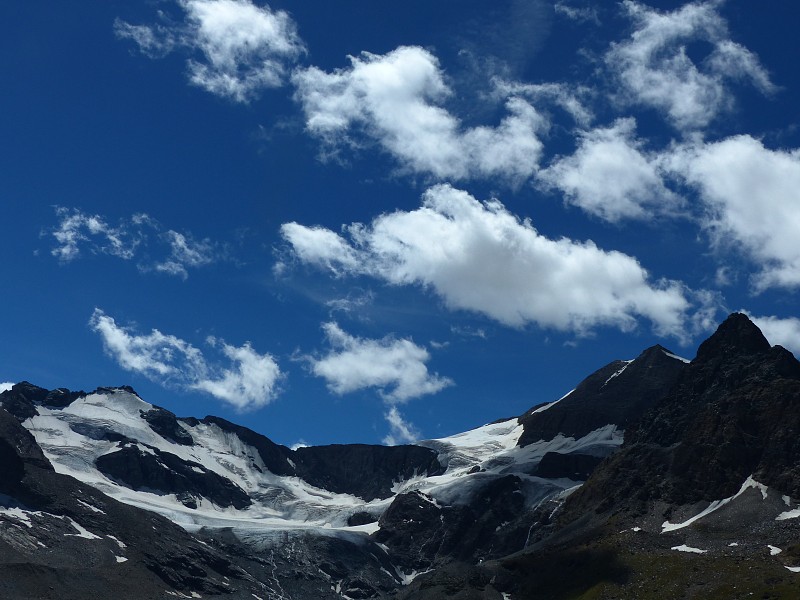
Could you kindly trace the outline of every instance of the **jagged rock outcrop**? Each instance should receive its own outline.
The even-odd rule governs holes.
[[[62,407],[67,406],[76,399],[85,395],[83,391],[73,392],[64,388],[60,388],[53,390],[48,390],[24,381],[14,385],[11,389],[0,394],[0,405],[19,420],[23,421],[37,414],[36,404],[55,407]]]
[[[158,407],[154,407],[147,411],[142,411],[141,416],[148,424],[152,430],[166,439],[181,445],[192,446],[194,441],[190,433],[185,430],[180,424],[175,414],[165,409]]]
[[[720,499],[735,494],[747,477],[752,475],[760,482],[795,497],[800,495],[800,374],[800,364],[791,353],[779,346],[771,347],[760,331],[745,315],[733,314],[721,325],[715,334],[701,345],[695,358],[660,402],[643,417],[638,425],[629,431],[621,450],[598,470],[567,504],[566,518],[577,516],[590,509],[596,511],[644,510],[648,502],[657,500],[676,505]]]
[[[524,427],[524,431],[518,443],[521,447],[541,440],[551,440],[560,433],[567,437],[579,438],[605,425],[614,424],[620,429],[626,429],[635,422],[669,390],[685,368],[686,363],[661,346],[657,345],[646,350],[633,361],[615,361],[600,369],[582,381],[571,393],[554,405],[542,411],[540,406],[520,416],[519,421]]]
[[[397,482],[405,480],[417,475],[430,476],[441,474],[444,470],[438,461],[436,453],[430,449],[412,445],[388,446],[350,444],[319,446],[298,448],[293,455],[298,475],[313,485],[339,493],[348,493],[369,501],[378,498],[389,498],[392,494],[392,488]]]

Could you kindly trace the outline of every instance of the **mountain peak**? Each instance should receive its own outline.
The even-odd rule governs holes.
[[[733,313],[720,325],[714,334],[700,345],[697,355],[697,359],[704,360],[718,356],[749,355],[762,353],[770,350],[771,346],[759,328],[751,321],[747,315],[740,313]]]

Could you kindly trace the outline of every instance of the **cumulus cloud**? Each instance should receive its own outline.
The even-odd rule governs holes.
[[[390,336],[378,340],[359,338],[346,333],[335,321],[323,324],[323,330],[332,349],[328,354],[320,358],[308,357],[312,372],[325,380],[329,389],[334,393],[340,395],[370,388],[377,389],[382,398],[389,403],[405,402],[413,398],[436,393],[453,384],[452,379],[429,373],[426,364],[431,357],[427,350],[407,339],[397,339]]]
[[[532,323],[547,327],[584,334],[600,324],[628,330],[634,328],[641,317],[649,319],[659,333],[682,337],[685,313],[690,305],[683,285],[674,281],[653,281],[635,258],[616,251],[604,251],[591,242],[547,238],[539,233],[528,220],[520,220],[496,200],[480,202],[465,192],[445,184],[428,189],[418,210],[380,215],[370,225],[354,224],[344,228],[344,236],[330,232],[338,237],[337,247],[350,248],[347,256],[357,257],[351,264],[335,263],[333,272],[376,277],[394,285],[417,285],[434,291],[449,308],[478,312],[506,325],[519,327]],[[282,226],[282,233],[299,259],[313,265],[324,266],[329,243],[317,244],[314,236],[296,235],[304,226],[293,223]]]
[[[385,416],[386,420],[390,426],[390,433],[383,438],[383,443],[392,446],[405,443],[412,443],[420,439],[421,435],[418,429],[411,423],[405,419],[396,406],[390,406]]]
[[[208,338],[207,343],[213,348],[219,348],[231,366],[225,367],[208,359],[197,347],[175,336],[163,333],[156,329],[147,334],[137,334],[132,328],[118,325],[114,319],[99,309],[95,309],[89,323],[90,328],[101,336],[106,353],[124,369],[139,374],[164,385],[202,391],[240,410],[255,409],[269,404],[277,395],[279,383],[283,376],[272,355],[257,353],[248,342],[239,347],[230,345],[217,338]]]
[[[566,201],[593,215],[612,222],[628,219],[642,219],[658,214],[672,214],[682,203],[681,198],[666,187],[659,166],[659,154],[644,151],[642,142],[635,137],[636,121],[631,118],[617,120],[611,127],[594,129],[581,133],[578,148],[573,155],[556,159],[550,167],[540,172],[539,177],[542,183],[563,192]]]
[[[350,57],[351,66],[328,73],[313,66],[293,74],[297,97],[305,114],[307,131],[323,140],[327,152],[335,153],[345,146],[359,146],[363,139],[371,140],[397,160],[403,170],[439,178],[466,179],[477,177],[495,177],[518,183],[528,178],[536,169],[542,150],[537,134],[547,128],[547,121],[520,95],[506,99],[507,114],[496,127],[466,127],[442,105],[452,95],[436,57],[423,48],[403,46],[383,55],[366,53]]]
[[[138,269],[143,272],[155,271],[187,279],[189,268],[198,268],[221,260],[224,254],[217,245],[207,239],[197,240],[189,233],[182,233],[172,230],[164,230],[159,222],[145,214],[136,214],[129,218],[120,220],[116,226],[111,226],[103,216],[88,214],[76,209],[56,207],[59,224],[47,232],[56,242],[50,253],[62,263],[68,263],[80,258],[84,252],[94,255],[108,255],[127,260],[137,259]]]
[[[773,316],[754,316],[747,313],[751,319],[761,330],[764,335],[772,345],[781,345],[796,354],[800,354],[800,319],[794,317],[786,318],[781,318]]]
[[[262,89],[280,87],[286,79],[288,67],[304,52],[304,45],[297,32],[295,23],[285,11],[276,11],[267,6],[259,6],[248,0],[176,0],[185,15],[181,23],[166,22],[154,25],[135,25],[119,20],[114,24],[117,37],[133,40],[144,54],[151,57],[161,57],[179,48],[193,55],[187,62],[189,82],[217,95],[238,102],[246,102],[254,98]]]
[[[761,141],[747,135],[740,135],[717,142],[689,145],[675,149],[664,160],[675,176],[698,189],[707,211],[703,224],[717,248],[730,247],[745,254],[757,264],[758,272],[752,280],[756,291],[777,287],[796,289],[800,284],[800,246],[797,240],[800,223],[800,150],[772,150],[765,147]]]
[[[670,123],[680,130],[698,130],[706,126],[718,115],[731,107],[733,100],[729,87],[731,81],[748,82],[766,94],[775,90],[767,73],[753,53],[729,39],[726,22],[718,13],[719,0],[690,3],[672,12],[662,12],[631,0],[626,0],[623,5],[625,11],[634,24],[634,30],[629,39],[612,45],[605,60],[607,66],[615,76],[621,87],[619,98],[625,104],[649,106],[663,112]],[[711,49],[702,62],[695,62],[686,47],[695,41],[710,44]]]

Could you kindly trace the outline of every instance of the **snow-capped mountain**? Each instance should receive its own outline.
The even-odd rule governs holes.
[[[770,548],[769,560],[790,575],[800,565],[792,539],[798,524],[800,400],[800,365],[788,351],[770,346],[747,317],[734,314],[689,362],[656,345],[632,360],[614,362],[593,373],[563,397],[520,415],[453,436],[405,446],[338,445],[288,449],[253,431],[218,418],[180,418],[143,400],[130,387],[100,388],[91,393],[41,389],[24,381],[0,395],[0,556],[0,597],[116,598],[213,597],[279,599],[404,597],[411,598],[485,598],[582,597],[575,590],[587,580],[586,572],[560,587],[548,579],[553,569],[588,568],[590,588],[607,584],[610,597],[638,597],[627,584],[633,568],[610,548],[629,545],[646,558],[664,553],[668,561],[751,556],[754,542]]]

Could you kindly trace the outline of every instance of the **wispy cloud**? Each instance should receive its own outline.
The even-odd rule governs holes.
[[[202,391],[242,411],[262,407],[273,401],[278,392],[278,385],[283,376],[272,355],[257,353],[247,341],[240,347],[227,344],[221,339],[210,337],[206,340],[210,348],[219,351],[230,365],[225,367],[218,361],[209,360],[203,352],[189,343],[175,336],[163,333],[156,329],[147,334],[137,334],[133,328],[118,325],[115,319],[96,308],[89,322],[90,328],[101,336],[106,353],[124,369],[139,374],[163,385]]]
[[[599,25],[600,21],[596,7],[586,6],[574,6],[567,2],[560,1],[555,3],[554,8],[555,13],[577,22],[590,22]]]
[[[507,114],[497,126],[466,127],[443,106],[452,94],[436,57],[426,49],[404,45],[384,55],[366,53],[350,57],[351,67],[328,73],[316,67],[296,71],[292,78],[297,88],[296,97],[304,110],[308,132],[322,140],[327,153],[337,154],[343,148],[375,143],[397,161],[401,170],[446,179],[496,178],[515,183],[523,182],[535,171],[543,147],[537,135],[547,128],[547,121],[520,95],[506,99]]]
[[[658,332],[683,338],[685,313],[691,307],[686,288],[676,281],[653,281],[635,258],[616,251],[604,251],[591,242],[581,242],[563,238],[555,240],[541,235],[528,220],[520,220],[495,199],[482,203],[463,191],[442,184],[426,191],[420,209],[380,215],[370,225],[354,224],[344,228],[347,237],[328,231],[325,236],[308,235],[308,227],[294,223],[285,224],[281,231],[300,261],[326,269],[332,260],[334,273],[374,276],[394,285],[416,285],[434,290],[450,309],[464,309],[480,313],[508,326],[521,327],[529,323],[585,335],[600,324],[630,331],[642,317],[650,320]],[[336,247],[343,260],[338,263],[329,248]],[[335,245],[327,233],[336,237]]]
[[[136,214],[111,226],[104,216],[88,214],[74,208],[56,207],[59,225],[44,233],[53,237],[56,243],[50,253],[62,263],[68,263],[81,258],[83,254],[113,256],[124,260],[135,261],[139,270],[143,272],[154,271],[187,279],[189,268],[197,268],[208,265],[223,259],[226,255],[222,248],[208,239],[197,240],[189,233],[163,229],[159,222],[145,214]]]
[[[767,73],[753,53],[729,39],[726,21],[716,12],[721,0],[690,3],[672,12],[662,12],[631,0],[625,0],[622,4],[627,15],[634,22],[634,29],[629,39],[612,45],[606,57],[606,65],[615,76],[620,86],[617,100],[627,105],[642,105],[659,110],[673,126],[682,131],[694,131],[704,128],[721,113],[729,109],[734,101],[729,88],[732,81],[747,81],[764,93],[770,93],[775,89]],[[687,50],[687,44],[699,41],[709,44],[711,49],[702,62],[695,62]]]
[[[103,216],[86,214],[76,209],[70,209],[63,207],[55,207],[60,224],[49,232],[56,241],[56,245],[50,253],[62,262],[71,262],[81,256],[81,246],[93,254],[106,254],[128,260],[132,259],[142,240],[138,234],[139,215],[135,215],[129,222],[125,222],[116,227],[109,225]]]
[[[390,427],[390,433],[383,438],[383,443],[392,446],[405,443],[413,443],[421,438],[421,434],[417,428],[411,423],[405,419],[396,406],[390,406],[385,416],[386,420]]]
[[[404,402],[425,395],[434,394],[453,384],[452,380],[429,372],[426,365],[431,356],[427,350],[408,339],[398,339],[390,336],[380,339],[366,339],[353,336],[345,332],[336,322],[328,322],[322,326],[331,349],[329,353],[319,358],[307,357],[312,372],[325,380],[329,389],[339,395],[372,388],[388,403]]]
[[[184,14],[180,22],[172,22],[159,12],[162,22],[152,25],[133,25],[121,20],[115,22],[115,31],[118,37],[132,40],[146,56],[157,58],[179,49],[192,55],[187,62],[189,82],[217,95],[238,102],[249,102],[265,89],[278,87],[284,84],[289,66],[295,62],[305,49],[294,22],[286,11],[274,11],[267,5],[259,6],[248,0],[176,0]]]

